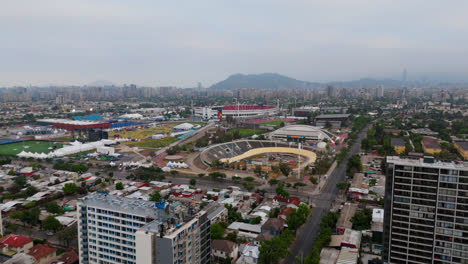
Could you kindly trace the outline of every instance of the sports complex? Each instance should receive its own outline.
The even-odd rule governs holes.
[[[213,161],[218,160],[223,163],[245,167],[247,169],[257,166],[261,166],[263,171],[269,171],[272,165],[278,165],[281,163],[287,163],[293,170],[298,168],[298,164],[301,169],[314,163],[317,156],[313,151],[290,146],[291,143],[273,141],[255,140],[241,140],[232,142],[215,145],[204,150],[200,155],[202,162],[206,165],[210,165]]]

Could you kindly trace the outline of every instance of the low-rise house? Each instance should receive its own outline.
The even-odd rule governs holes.
[[[358,205],[355,203],[345,203],[345,204],[342,209],[336,225],[336,230],[337,234],[342,234],[344,233],[346,229],[350,229],[352,228],[352,224],[350,221],[351,219],[354,215],[357,209]]]
[[[33,239],[26,237],[13,234],[10,234],[0,238],[0,249],[2,253],[2,254],[10,256],[14,255],[14,254],[26,252],[31,248],[33,247]]]
[[[23,252],[24,253],[20,253],[16,254],[11,258],[3,262],[3,264],[33,264],[35,263],[35,259],[31,256]]]
[[[391,145],[394,149],[397,154],[401,154],[405,152],[405,145],[406,145],[404,140],[400,138],[391,138]]]
[[[360,246],[362,234],[360,231],[356,231],[351,229],[346,229],[345,233],[344,231],[344,236],[342,241],[341,244],[342,247],[357,248],[361,247]]]
[[[38,244],[29,249],[29,250],[27,254],[33,257],[35,260],[34,264],[47,264],[51,262],[56,256],[56,249],[50,248],[42,244]]]
[[[261,232],[264,233],[268,233],[273,236],[279,235],[284,229],[284,220],[280,218],[269,218],[261,227]]]
[[[259,247],[257,246],[246,244],[244,244],[239,247],[240,255],[239,259],[234,263],[239,264],[256,264],[258,263],[259,255]]]
[[[359,255],[359,250],[355,248],[351,248],[343,247],[340,251],[336,264],[344,264],[357,263]]]
[[[436,154],[441,152],[442,149],[441,148],[436,138],[430,137],[423,137],[422,144],[422,148],[423,146],[424,153],[432,154]]]
[[[64,253],[56,258],[56,260],[57,264],[76,264],[79,262],[79,258],[78,254],[73,251],[69,251],[65,253]]]
[[[468,160],[468,141],[458,141],[454,143],[454,146],[462,157],[463,157],[464,160]]]
[[[211,249],[213,260],[218,261],[220,260],[231,259],[231,261],[235,261],[237,259],[238,253],[238,244],[228,240],[213,240],[211,245]]]

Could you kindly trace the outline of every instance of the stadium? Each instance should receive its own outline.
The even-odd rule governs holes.
[[[227,105],[223,106],[201,107],[194,107],[195,116],[205,119],[219,119],[219,113],[223,119],[229,116],[234,117],[265,116],[270,116],[278,114],[278,109],[276,106],[268,105]]]
[[[301,168],[314,163],[316,159],[316,154],[309,150],[290,147],[290,144],[286,143],[272,141],[252,140],[240,140],[216,145],[204,150],[200,155],[201,161],[206,165],[210,165],[213,161],[218,160],[224,163],[230,164],[235,163],[242,163],[247,169],[252,168],[257,165],[269,167],[272,165],[277,165],[280,163],[289,163],[292,169],[296,169],[299,162]]]
[[[320,142],[326,140],[329,142],[333,142],[336,140],[336,136],[325,130],[318,127],[305,125],[290,125],[292,126],[287,126],[274,131],[270,133],[270,139],[291,142],[300,142],[304,143],[309,142]]]

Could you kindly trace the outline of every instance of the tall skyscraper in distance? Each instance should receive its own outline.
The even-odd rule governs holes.
[[[177,263],[195,263],[206,264],[210,263],[210,222],[205,211],[194,212],[191,208],[185,206],[179,202],[169,204],[165,203],[158,203],[116,196],[94,193],[78,200],[78,235],[80,263],[89,264],[97,263],[101,264],[122,263],[130,264]]]
[[[379,85],[376,89],[376,96],[379,97],[384,97],[384,87],[383,85]]]
[[[455,263],[468,263],[468,162],[445,162],[437,161],[432,157],[416,158],[386,157],[386,175],[383,261],[389,263],[405,264],[428,263],[434,264]]]
[[[331,98],[337,97],[336,96],[336,87],[332,86],[333,85],[328,85],[327,88],[327,96]]]
[[[407,69],[405,68],[402,73],[402,79],[400,80],[404,83],[407,82]]]

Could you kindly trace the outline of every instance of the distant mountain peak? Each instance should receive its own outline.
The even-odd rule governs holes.
[[[244,88],[251,88],[269,90],[279,89],[296,88],[301,88],[316,87],[317,83],[310,82],[297,80],[293,78],[282,75],[275,73],[247,74],[236,73],[230,76],[226,79],[215,84],[210,87],[210,89],[229,90],[234,90]]]
[[[106,80],[97,80],[93,82],[87,84],[86,86],[92,87],[101,86],[111,86],[116,85],[110,81]]]

